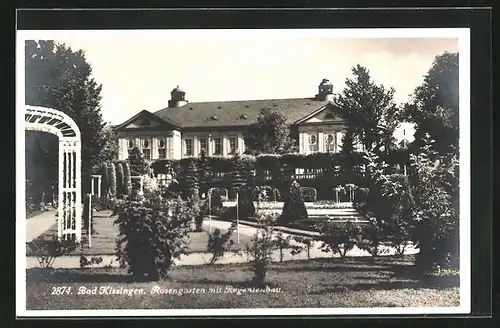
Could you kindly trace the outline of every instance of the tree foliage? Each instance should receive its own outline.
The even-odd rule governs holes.
[[[123,194],[126,196],[130,195],[131,191],[131,180],[130,165],[128,161],[124,161],[126,162],[123,162]]]
[[[282,154],[296,151],[297,149],[295,138],[293,138],[290,126],[287,122],[287,118],[279,111],[268,108],[262,108],[257,118],[257,122],[251,125],[245,137],[245,144],[248,150],[258,153],[271,153]]]
[[[300,188],[300,185],[295,181],[293,181],[290,186],[289,191],[286,196],[281,216],[280,217],[280,222],[285,223],[296,222],[308,219],[308,214],[305,205]]]
[[[436,141],[433,145],[440,154],[452,152],[458,149],[459,125],[459,57],[458,53],[450,53],[446,52],[436,57],[431,67],[425,76],[424,81],[414,92],[411,102],[406,105],[405,115],[408,120],[416,125],[414,149],[417,149],[425,144],[424,139],[426,134]]]
[[[117,181],[115,165],[111,162],[108,164],[109,188],[109,192],[111,199],[112,199],[116,198],[117,192]]]
[[[344,138],[342,148],[349,149],[353,149],[351,142],[355,144],[359,142],[363,145],[365,150],[378,153],[388,151],[394,147],[394,139],[393,134],[398,121],[399,110],[394,101],[394,96],[395,90],[392,88],[387,89],[382,85],[378,85],[373,82],[367,69],[359,65],[352,68],[353,78],[346,79],[346,86],[340,95],[336,97],[335,102],[340,107],[342,114],[347,126],[347,132]]]
[[[110,135],[105,129],[105,124],[102,119],[100,102],[102,86],[91,77],[92,71],[90,64],[86,60],[84,52],[80,50],[74,51],[65,45],[51,41],[39,40],[41,41],[27,40],[25,44],[25,102],[29,105],[47,107],[62,111],[74,120],[80,129],[82,145],[82,193],[89,193],[92,169],[104,161],[112,159],[110,152],[105,150],[110,142]],[[52,167],[47,165],[52,162],[57,162],[57,147],[47,147],[44,152],[51,160],[39,164],[45,166],[45,171],[50,172]],[[53,174],[46,174],[45,179],[54,179]]]
[[[115,164],[116,174],[117,196],[120,197],[124,194],[124,174],[123,163],[121,162],[116,162]]]
[[[149,171],[149,167],[145,159],[143,154],[139,148],[137,147],[133,147],[129,152],[128,163],[129,161],[130,168],[130,172],[131,176],[141,176],[147,174]]]
[[[186,202],[179,199],[165,199],[156,194],[149,194],[141,200],[119,201],[113,213],[117,215],[115,222],[119,228],[119,237],[117,241],[117,253],[122,267],[128,267],[129,272],[133,274],[138,280],[159,280],[167,277],[168,271],[177,259],[186,252],[188,241],[189,224],[191,220],[191,212]]]

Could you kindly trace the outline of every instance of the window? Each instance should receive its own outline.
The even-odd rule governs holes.
[[[160,139],[158,142],[158,155],[159,159],[165,159],[166,157],[166,144],[164,139]]]
[[[185,139],[185,155],[188,156],[193,156],[193,140],[191,139]]]
[[[135,141],[134,139],[130,139],[128,142],[128,148],[131,149],[135,146]]]
[[[310,134],[309,137],[309,151],[312,152],[316,152],[318,151],[318,147],[317,136],[316,134]]]
[[[151,154],[150,143],[148,139],[144,139],[142,143],[142,150],[144,157],[144,159],[149,160],[151,159]]]
[[[237,144],[237,138],[233,137],[230,137],[229,140],[229,154],[235,154],[238,149]]]
[[[328,133],[325,138],[326,150],[328,152],[335,152],[335,146],[334,141],[335,139],[333,134],[332,133]]]
[[[207,139],[203,138],[204,139],[199,139],[200,153],[203,149],[205,152],[206,153],[208,153],[208,146]]]
[[[221,155],[222,153],[222,147],[221,138],[215,138],[213,139],[214,147],[214,155]]]
[[[327,119],[333,119],[336,117],[331,113],[327,113],[324,118]]]

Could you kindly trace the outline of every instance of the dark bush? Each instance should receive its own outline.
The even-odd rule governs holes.
[[[124,161],[126,162],[123,162],[123,194],[126,196],[130,195],[131,191],[131,178],[130,165],[128,161]]]
[[[230,239],[236,227],[234,223],[233,223],[228,230],[223,234],[220,229],[216,229],[211,233],[209,233],[208,243],[207,247],[208,251],[213,255],[209,263],[209,264],[213,264],[223,257],[226,251],[230,250],[234,244],[234,240]]]
[[[191,217],[191,212],[185,201],[181,200],[164,199],[158,195],[151,195],[149,198],[141,200],[121,201],[116,207],[114,212],[117,216],[115,222],[119,228],[119,237],[117,243],[117,254],[123,267],[128,266],[128,270],[138,279],[157,280],[166,278],[169,269],[174,263],[175,259],[179,259],[181,254],[185,253],[187,246],[187,239]]]
[[[75,250],[79,244],[73,240],[59,240],[57,236],[53,236],[52,240],[48,240],[40,238],[35,239],[27,243],[27,248],[28,252],[34,255],[37,259],[41,268],[51,268],[56,258],[69,253]]]
[[[280,217],[279,222],[284,224],[296,222],[308,219],[308,214],[304,202],[300,188],[300,186],[295,180],[290,186],[289,192],[286,197],[285,200],[282,213]]]
[[[317,229],[320,234],[319,240],[322,242],[322,251],[327,252],[332,252],[332,255],[339,254],[341,258],[345,258],[348,251],[352,250],[357,243],[360,232],[360,227],[355,223],[351,221],[335,223],[337,222],[326,221],[328,222],[321,223],[317,225]]]
[[[124,172],[123,163],[121,162],[117,162],[115,163],[116,175],[116,193],[117,197],[122,197],[124,193],[124,182],[125,184],[124,176]]]

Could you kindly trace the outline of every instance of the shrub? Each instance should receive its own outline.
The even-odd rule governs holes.
[[[145,175],[142,177],[142,181],[143,191],[145,195],[148,194],[154,194],[158,193],[159,189],[159,187],[156,179],[149,176],[149,175]]]
[[[283,253],[284,249],[290,248],[292,239],[292,236],[289,235],[285,237],[282,231],[279,231],[276,235],[274,240],[274,244],[275,246],[279,251],[280,258],[280,262],[284,262],[283,261],[284,254]]]
[[[184,192],[184,199],[192,199],[199,200],[199,182],[196,167],[192,159],[188,164],[185,171],[183,173],[181,185],[183,186]]]
[[[213,232],[208,234],[208,245],[207,250],[212,254],[212,258],[210,260],[209,264],[213,264],[223,257],[226,251],[230,250],[234,244],[234,240],[230,239],[236,227],[234,222],[225,233],[222,233],[220,229],[216,228]]]
[[[210,197],[210,205],[212,210],[215,209],[219,209],[223,207],[223,203],[220,191],[218,188],[213,188],[209,190],[207,197]]]
[[[109,173],[108,164],[105,162],[104,162],[101,167],[101,171],[102,179],[101,185],[102,191],[101,189],[101,194],[104,198],[108,198],[109,184]]]
[[[280,217],[280,222],[284,223],[288,223],[295,222],[308,219],[308,215],[300,189],[300,185],[295,181],[290,185],[290,190],[285,200],[282,213]]]
[[[249,245],[247,245],[247,254],[250,260],[251,266],[254,273],[253,283],[258,286],[264,286],[265,284],[266,274],[272,261],[272,255],[275,243],[273,241],[274,228],[277,218],[276,214],[270,213],[257,213],[256,218],[258,224],[257,229]]]
[[[243,220],[248,219],[255,216],[255,207],[253,201],[253,192],[252,188],[248,187],[242,187],[238,193],[238,209],[237,207],[238,215],[238,219]]]
[[[92,256],[89,260],[86,256],[82,255],[80,257],[80,268],[83,268],[94,265],[94,264],[98,264],[102,263],[103,259],[102,257],[96,256]]]
[[[332,256],[338,253],[342,259],[346,257],[347,252],[353,249],[359,236],[359,228],[357,224],[351,221],[336,223],[329,221],[317,225],[317,229],[321,234],[319,239],[322,243],[321,250],[325,252],[332,252]]]
[[[125,182],[124,177],[124,172],[123,163],[121,162],[117,162],[116,164],[115,162],[116,176],[116,189],[117,197],[122,197],[124,193],[124,186]]]
[[[310,251],[312,246],[315,240],[309,237],[299,236],[294,236],[293,239],[296,242],[302,245],[302,246],[298,245],[294,245],[292,248],[291,253],[292,255],[296,255],[304,251],[308,252],[307,253],[307,258],[311,260]]]
[[[300,190],[302,197],[303,198],[305,202],[315,202],[317,199],[317,190],[313,188],[309,187],[301,187]]]
[[[130,165],[128,161],[125,161],[123,164],[123,194],[126,196],[130,195],[131,189],[131,178]]]
[[[357,246],[361,249],[367,251],[373,258],[379,255],[381,251],[380,247],[382,242],[387,241],[387,231],[386,222],[383,220],[375,218],[369,218],[369,224],[362,227],[361,232],[358,238]]]
[[[30,252],[36,257],[41,268],[51,268],[56,258],[69,253],[75,250],[78,245],[78,243],[73,240],[59,240],[57,236],[53,236],[53,240],[47,240],[39,238],[35,239],[27,243],[27,247]]]
[[[129,155],[128,160],[130,167],[130,175],[133,176],[140,176],[145,175],[149,173],[149,168],[147,163],[145,159],[144,158],[143,154],[138,147],[134,147],[129,151]]]
[[[116,207],[114,212],[117,216],[115,222],[119,227],[119,237],[117,243],[117,252],[120,263],[124,268],[128,263],[128,270],[138,279],[158,280],[166,278],[168,271],[174,263],[175,259],[179,259],[181,254],[186,253],[188,232],[191,218],[191,213],[185,201],[178,199],[174,200],[162,198],[159,194],[147,196],[142,200],[121,201]]]
[[[108,167],[109,185],[109,194],[111,199],[117,198],[116,197],[116,191],[117,187],[116,182],[116,172],[115,167],[113,163],[109,163],[107,167]]]
[[[459,232],[459,194],[458,155],[456,151],[444,156],[438,154],[433,149],[434,141],[426,136],[422,150],[419,154],[410,156],[410,179],[414,196],[416,209],[414,239],[420,251],[417,255],[415,264],[422,271],[430,270],[435,266],[451,266],[458,267],[459,259],[459,244],[458,240]]]

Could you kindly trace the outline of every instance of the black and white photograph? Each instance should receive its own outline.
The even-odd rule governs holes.
[[[18,30],[16,37],[16,161],[17,201],[16,236],[16,303],[19,316],[105,316],[294,315],[461,314],[470,312],[471,277],[470,272],[470,58],[469,29],[462,28],[336,29],[294,29]]]

